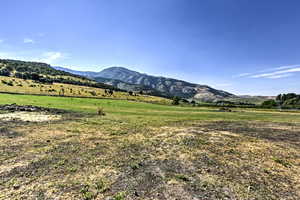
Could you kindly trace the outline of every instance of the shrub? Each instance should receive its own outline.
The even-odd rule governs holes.
[[[125,196],[126,196],[124,192],[120,192],[116,194],[113,198],[113,200],[125,200]]]
[[[97,114],[100,116],[105,116],[106,115],[103,109],[104,108],[98,108],[97,110]]]
[[[97,95],[95,91],[90,91],[90,93],[92,96],[96,96]]]
[[[277,104],[275,100],[266,100],[268,101],[264,101],[261,106],[264,108],[273,108],[277,106]]]
[[[90,187],[89,189],[89,185],[85,185],[80,191],[80,193],[81,193],[84,200],[90,200],[95,198],[96,196],[93,192],[89,191]]]
[[[11,81],[9,81],[1,80],[2,83],[9,86],[13,86],[13,82]]]

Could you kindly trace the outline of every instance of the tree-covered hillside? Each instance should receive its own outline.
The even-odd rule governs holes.
[[[112,86],[105,84],[96,82],[84,77],[66,72],[54,69],[49,65],[44,63],[34,62],[29,62],[14,60],[0,59],[0,76],[7,76],[19,78],[24,79],[28,79],[33,80],[37,82],[49,84],[56,83],[62,83],[69,84],[86,86],[99,88],[110,89],[117,89]]]

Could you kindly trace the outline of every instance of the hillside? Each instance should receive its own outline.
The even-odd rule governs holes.
[[[164,104],[170,104],[171,102],[169,99],[137,93],[131,94],[115,87],[110,84],[105,84],[91,80],[85,77],[54,69],[50,65],[42,63],[11,60],[0,60],[0,92],[5,93],[28,94],[56,96],[79,97],[99,98],[120,99]]]
[[[191,83],[184,81],[171,78],[160,77],[144,74],[121,67],[111,67],[98,72],[87,72],[75,71],[64,68],[56,68],[72,73],[86,76],[91,77],[96,80],[103,83],[111,84],[119,88],[127,90],[130,88],[128,84],[132,84],[136,85],[143,86],[150,88],[154,91],[156,91],[162,95],[169,96],[178,96],[184,98],[188,98],[205,101],[212,101],[217,99],[221,99],[231,97],[236,97],[233,94],[220,90],[215,89],[206,85],[202,85]],[[112,79],[122,81],[122,84],[113,81],[108,79]],[[100,78],[106,78],[104,79]]]
[[[14,77],[26,80],[32,80],[41,83],[51,84],[54,83],[60,83],[76,85],[86,86],[98,88],[109,89],[117,89],[109,85],[93,81],[85,77],[73,74],[63,71],[52,68],[50,65],[44,63],[34,62],[29,62],[14,60],[0,59],[0,76]]]

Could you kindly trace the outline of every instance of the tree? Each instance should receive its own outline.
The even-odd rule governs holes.
[[[64,96],[65,91],[64,88],[61,88],[60,92],[59,90],[59,95],[62,96]]]
[[[196,105],[196,103],[193,99],[190,103],[194,106]]]
[[[185,99],[181,99],[182,102],[185,103],[189,103],[189,101]]]
[[[180,97],[176,96],[174,96],[173,99],[172,104],[175,105],[179,105],[179,103],[181,99]]]
[[[0,75],[3,76],[10,76],[10,71],[4,68],[5,69],[1,69],[0,71]]]

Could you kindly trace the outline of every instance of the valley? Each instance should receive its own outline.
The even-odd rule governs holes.
[[[299,155],[300,137],[300,114],[299,110],[277,109],[273,105],[296,105],[300,96],[295,94],[285,94],[270,98],[245,96],[240,97],[205,86],[196,85],[172,79],[153,77],[145,75],[136,82],[128,80],[127,68],[124,75],[115,72],[116,79],[98,77],[61,71],[46,64],[7,60],[2,60],[0,82],[0,166],[0,199],[82,199],[86,200],[99,199],[123,200],[178,199],[186,200],[215,199],[300,199]],[[217,103],[208,103],[204,101],[193,102],[197,95],[213,98]],[[155,90],[161,84],[169,84],[175,86],[165,90]],[[144,83],[153,78],[154,86]],[[183,91],[188,92],[181,97],[175,96]],[[140,76],[139,72],[129,72]]]
[[[1,21],[0,42],[0,200],[300,200],[300,39],[300,1],[222,0],[69,0],[2,0],[0,16]]]

